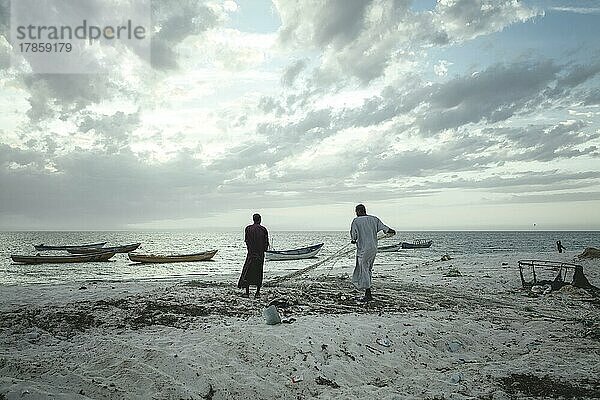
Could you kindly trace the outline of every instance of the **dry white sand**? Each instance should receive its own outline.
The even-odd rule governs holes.
[[[7,286],[0,288],[0,399],[220,399],[233,398],[268,399],[339,398],[418,399],[600,398],[600,300],[582,289],[569,287],[537,297],[521,289],[516,260],[538,256],[527,254],[503,256],[458,257],[448,261],[400,262],[376,268],[374,280],[375,301],[366,305],[356,303],[348,277],[351,261],[339,262],[333,271],[321,270],[275,287],[266,287],[260,300],[240,298],[233,276],[229,282],[175,281],[87,282],[74,285]],[[262,316],[263,305],[278,297],[289,305],[280,309],[282,316],[296,318],[292,324],[266,325]],[[581,261],[590,283],[600,286],[600,261]],[[573,253],[554,256],[555,260],[571,261]]]

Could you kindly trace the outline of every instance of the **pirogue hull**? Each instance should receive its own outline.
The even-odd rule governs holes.
[[[81,255],[49,256],[36,255],[34,256],[11,255],[11,259],[16,263],[29,264],[60,263],[75,263],[94,262],[107,261],[116,254],[113,252],[98,252],[93,254]]]
[[[403,241],[401,245],[402,249],[410,249],[425,248],[429,248],[432,244],[433,243],[430,239],[429,241],[425,240],[417,240],[411,243],[405,242],[404,243]]]
[[[266,251],[265,256],[266,260],[273,261],[294,260],[311,258],[316,256],[316,255],[321,249],[324,243],[314,245],[297,249],[278,251]]]
[[[102,243],[97,243],[81,245],[74,245],[58,246],[39,244],[41,245],[34,245],[34,246],[37,251],[58,250],[65,250],[81,248],[92,248],[99,249],[103,247],[107,242],[100,242]]]
[[[206,261],[212,259],[217,252],[217,250],[208,251],[199,253],[182,255],[147,255],[131,253],[128,254],[130,260],[134,262],[147,263],[166,263],[187,262]]]
[[[136,250],[142,243],[136,243],[127,245],[111,247],[103,247],[99,249],[98,248],[84,247],[80,247],[67,249],[68,252],[72,254],[88,254],[100,251],[106,251],[118,253],[128,253]]]

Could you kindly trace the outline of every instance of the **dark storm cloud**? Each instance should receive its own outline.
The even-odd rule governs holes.
[[[7,36],[10,23],[10,0],[0,0],[0,35]]]
[[[178,67],[177,60],[178,58],[175,47],[184,39],[188,36],[198,34],[216,26],[220,21],[220,17],[202,1],[198,0],[154,0],[152,3],[152,11],[153,23],[158,32],[153,35],[151,45],[151,54],[152,66],[158,69],[174,69]]]
[[[325,181],[308,190],[299,182],[274,180],[267,183],[251,175],[240,178],[236,172],[208,170],[189,154],[183,153],[173,160],[159,164],[150,165],[130,153],[109,154],[97,151],[81,151],[54,158],[56,171],[46,171],[38,153],[21,151],[4,145],[0,149],[0,162],[5,168],[7,160],[18,161],[23,168],[10,169],[0,168],[0,216],[25,215],[34,220],[43,221],[55,228],[68,228],[81,226],[112,227],[152,220],[197,217],[205,217],[215,213],[245,207],[250,202],[260,202],[262,207],[294,206],[310,199],[312,204],[322,204],[346,199],[348,189],[366,196],[369,192],[369,188],[356,188],[340,184],[339,180]],[[394,196],[394,190],[381,190],[380,195],[387,199]],[[297,193],[283,197],[276,194],[290,191]]]
[[[333,111],[329,109],[310,110],[298,122],[286,123],[283,125],[275,123],[262,123],[258,125],[256,132],[266,138],[270,144],[276,147],[281,151],[286,151],[297,152],[308,146],[309,147],[315,144],[334,133]],[[293,147],[289,145],[298,146]]]
[[[10,163],[13,163],[19,166],[26,166],[30,164],[36,164],[39,169],[39,165],[43,163],[44,157],[39,153],[35,151],[28,150],[24,150],[17,148],[12,147],[5,144],[0,143],[0,168],[7,169]]]
[[[302,71],[302,70],[306,68],[306,60],[297,60],[286,68],[283,74],[282,79],[282,84],[285,86],[292,86],[294,82],[298,76]]]
[[[579,85],[597,76],[600,72],[600,62],[596,63],[587,65],[575,65],[564,77],[559,80],[559,84],[569,87],[574,87]]]
[[[121,112],[117,112],[112,115],[97,116],[92,114],[85,115],[78,126],[79,131],[92,135],[95,139],[98,147],[110,153],[117,153],[123,149],[127,149],[131,139],[131,132],[139,125],[139,113],[128,114]]]
[[[51,172],[44,169],[37,153],[23,152],[3,146],[0,150],[0,160],[16,160],[28,167],[9,170],[5,168],[0,169],[0,184],[3,189],[0,193],[0,213],[22,214],[61,225],[63,219],[65,224],[79,223],[88,224],[118,224],[120,220],[128,223],[144,221],[149,216],[159,219],[181,213],[200,213],[207,208],[219,208],[218,202],[210,201],[211,195],[226,176],[213,173],[208,175],[198,162],[187,155],[181,154],[173,160],[164,164],[151,166],[129,153],[109,154],[97,151],[71,153],[54,159],[56,171]]]
[[[529,127],[521,129],[513,128],[507,136],[503,128],[496,131],[489,129],[482,135],[475,136],[468,134],[456,135],[441,146],[431,150],[414,150],[388,154],[378,157],[369,157],[366,161],[364,179],[384,180],[395,177],[412,176],[430,176],[442,173],[469,171],[482,171],[490,169],[501,163],[516,161],[537,161],[546,162],[589,155],[597,158],[600,154],[596,146],[586,146],[582,149],[576,148],[600,137],[598,133],[588,133],[582,130],[585,125],[580,122],[566,125],[561,124],[554,127]]]
[[[600,105],[600,88],[596,88],[585,92],[585,93],[582,98],[584,104],[587,105]]]
[[[482,122],[491,124],[509,119],[513,116],[531,113],[550,102],[567,99],[577,102],[581,101],[582,91],[576,87],[594,79],[599,69],[597,65],[583,65],[565,66],[546,60],[494,65],[471,75],[463,75],[442,83],[429,85],[416,78],[409,80],[410,84],[402,88],[387,87],[380,95],[366,100],[360,109],[345,110],[345,126],[366,126],[375,125],[400,115],[415,112],[416,122],[422,133],[426,135],[434,135],[446,129],[454,129],[469,124]],[[590,101],[594,101],[593,91],[583,91],[583,96]]]
[[[572,158],[588,154],[598,156],[598,149],[594,146],[586,146],[583,150],[575,148],[579,145],[584,145],[589,142],[600,137],[600,134],[595,132],[582,121],[574,121],[570,123],[559,124],[554,126],[532,125],[522,128],[496,129],[498,130],[487,129],[483,132],[500,137],[505,137],[507,148],[513,148],[512,155],[508,155],[503,159],[518,161],[550,161],[561,158]]]
[[[108,75],[98,74],[32,74],[23,76],[23,83],[29,94],[30,109],[27,111],[27,115],[32,123],[37,123],[43,120],[55,117],[61,119],[66,118],[73,113],[80,111],[89,105],[97,103],[104,99],[111,97],[115,92],[117,86]]]
[[[487,155],[480,155],[480,151],[487,149],[490,143],[489,139],[471,138],[464,138],[446,144],[441,148],[430,150],[412,150],[389,154],[383,153],[376,157],[368,156],[362,170],[363,174],[360,179],[362,182],[375,181],[383,181],[393,178],[424,177],[436,175],[440,173],[470,171],[480,171],[490,168],[498,159]]]
[[[9,47],[2,44],[2,37],[7,38],[8,36],[10,20],[10,5],[9,0],[0,0],[0,71],[1,71],[10,67],[10,51]]]
[[[3,43],[0,38],[0,71],[4,70],[10,67],[10,51],[9,46]]]
[[[315,23],[314,40],[317,45],[323,46],[332,43],[339,43],[343,46],[349,42],[356,40],[360,32],[363,28],[365,12],[371,1],[343,0],[331,0],[326,3],[326,7],[322,8],[319,16],[321,19],[319,23]]]
[[[282,125],[275,123],[259,123],[256,129],[256,133],[261,136],[260,140],[241,144],[232,148],[222,157],[213,162],[208,168],[221,171],[242,169],[247,167],[260,166],[272,167],[278,162],[283,160],[313,146],[331,134],[332,116],[330,109],[311,111],[299,121]]]
[[[401,18],[408,6],[408,2],[349,1],[336,0],[334,1],[313,1],[309,8],[305,5],[285,2],[276,2],[283,24],[279,34],[280,41],[287,46],[293,46],[305,44],[328,50],[323,58],[325,63],[315,70],[314,82],[319,83],[327,81],[334,82],[340,76],[328,69],[336,65],[365,82],[369,81],[380,75],[392,55],[391,51],[399,38],[396,37]],[[382,10],[375,16],[368,15],[376,6]]]
[[[262,142],[256,142],[258,143],[241,144],[230,149],[225,157],[221,158],[210,164],[209,169],[212,171],[219,171],[238,170],[248,167],[265,165],[266,166],[271,166],[281,158],[277,156],[270,150],[270,144]]]
[[[516,113],[524,109],[529,101],[535,100],[542,90],[555,80],[560,68],[551,62],[540,62],[538,63],[523,63],[508,65],[496,65],[472,76],[465,76],[454,79],[446,83],[434,85],[428,100],[430,105],[429,112],[420,118],[418,124],[424,132],[437,132],[444,129],[455,128],[468,123],[476,123],[483,120],[492,123],[508,119]]]
[[[274,113],[277,115],[281,115],[285,110],[284,108],[278,100],[270,96],[262,96],[259,101],[258,106],[259,110],[263,111],[265,113]]]
[[[379,95],[366,99],[359,108],[343,110],[340,119],[344,127],[362,127],[375,126],[401,115],[405,115],[409,113],[419,106],[425,103],[431,96],[431,88],[427,86],[416,77],[412,80],[409,80],[409,85],[402,88],[396,88],[389,86],[383,89]]]

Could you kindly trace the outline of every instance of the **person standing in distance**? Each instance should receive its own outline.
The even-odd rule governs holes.
[[[254,223],[245,227],[245,241],[247,248],[247,254],[241,275],[238,282],[238,288],[245,288],[245,292],[244,297],[249,297],[249,286],[252,285],[257,287],[255,298],[259,298],[263,279],[263,269],[265,252],[269,246],[268,232],[265,227],[261,225],[261,215],[256,213],[253,216]]]
[[[350,232],[352,243],[357,245],[356,259],[356,263],[352,279],[353,284],[360,290],[365,290],[365,296],[358,301],[365,302],[372,300],[371,286],[372,274],[372,270],[377,251],[377,232],[382,231],[388,234],[395,235],[395,231],[387,226],[376,216],[367,215],[366,208],[362,203],[355,207],[356,217],[352,222]]]

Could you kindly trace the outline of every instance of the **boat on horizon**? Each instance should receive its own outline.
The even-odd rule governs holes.
[[[48,256],[38,254],[33,256],[21,255],[11,255],[11,259],[16,263],[27,264],[62,263],[73,263],[96,262],[107,261],[116,254],[113,252],[96,252],[91,254],[79,255]]]
[[[38,245],[34,245],[35,250],[39,251],[54,250],[66,250],[80,248],[93,248],[98,249],[103,247],[107,242],[102,242],[98,243],[79,245],[48,245],[42,244]]]
[[[310,246],[296,249],[277,251],[273,250],[269,250],[265,252],[265,256],[266,260],[271,261],[296,260],[301,259],[305,259],[315,257],[318,252],[320,251],[324,244],[324,243],[314,245]]]
[[[177,255],[152,255],[154,254],[146,255],[142,254],[128,253],[129,259],[134,262],[145,263],[165,263],[186,262],[207,261],[212,259],[218,250],[212,250],[203,252],[191,254]]]
[[[128,253],[136,250],[142,243],[135,243],[133,244],[124,245],[120,246],[106,247],[97,248],[91,247],[84,247],[70,248],[66,250],[72,254],[87,254],[94,253],[100,251],[105,251],[119,253]]]

